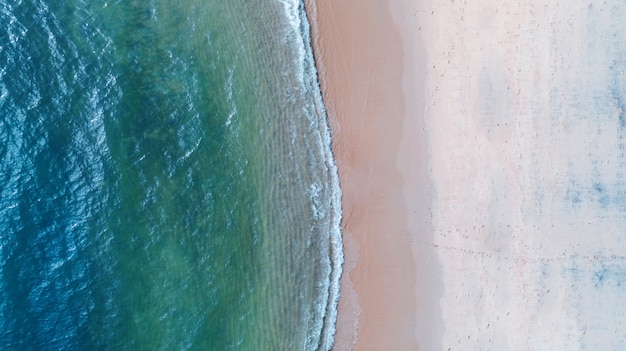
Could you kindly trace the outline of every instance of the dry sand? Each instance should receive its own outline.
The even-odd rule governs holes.
[[[437,190],[431,200],[434,236],[444,289],[440,302],[443,323],[442,348],[469,350],[613,350],[626,348],[626,304],[621,299],[626,281],[625,192],[624,170],[626,70],[626,9],[621,1],[541,0],[505,1],[447,1],[421,0],[417,14],[427,61],[424,84],[427,100],[424,117],[428,137],[432,188]]]

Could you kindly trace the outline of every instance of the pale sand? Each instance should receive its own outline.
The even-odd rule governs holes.
[[[442,349],[477,350],[626,350],[626,303],[623,297],[626,285],[625,147],[626,123],[626,25],[623,1],[541,0],[505,1],[449,1],[421,0],[417,14],[427,59],[425,121],[428,133],[432,185],[436,192],[431,200],[434,232],[444,288],[440,303],[443,322]]]
[[[333,132],[333,149],[338,165],[343,195],[343,230],[346,260],[342,282],[335,350],[396,350],[418,350],[418,337],[431,334],[437,340],[436,319],[427,317],[438,313],[437,285],[416,287],[416,276],[424,284],[430,284],[437,272],[427,219],[417,215],[426,213],[424,198],[426,163],[423,159],[424,140],[419,113],[422,103],[415,97],[419,91],[414,83],[419,80],[412,67],[416,62],[413,51],[403,50],[398,27],[406,16],[401,6],[390,8],[389,2],[380,0],[318,0],[306,2],[313,29],[314,46],[324,98]],[[393,8],[397,23],[392,21]],[[418,300],[421,314],[417,317]],[[405,94],[413,97],[407,101]],[[396,5],[405,3],[397,0]]]

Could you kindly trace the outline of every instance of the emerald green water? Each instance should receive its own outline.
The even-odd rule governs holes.
[[[339,190],[326,122],[309,45],[307,21],[298,0],[206,1],[181,1],[2,2],[0,65],[0,126],[1,222],[0,343],[10,350],[327,350],[331,345],[341,259]]]

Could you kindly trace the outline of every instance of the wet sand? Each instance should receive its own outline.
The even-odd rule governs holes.
[[[364,0],[354,7],[354,0],[318,0],[306,2],[313,29],[314,47],[324,99],[327,107],[333,135],[333,149],[338,166],[343,194],[343,230],[346,261],[342,282],[335,350],[418,350],[417,338],[435,324],[416,314],[418,307],[416,278],[429,274],[420,272],[434,269],[423,260],[419,262],[416,258],[428,241],[418,235],[421,228],[427,236],[428,219],[418,216],[424,214],[424,180],[421,175],[427,174],[423,160],[424,143],[418,110],[421,103],[414,83],[419,79],[412,68],[415,64],[414,53],[404,50],[400,28],[388,1]],[[398,18],[405,18],[401,8],[396,8]],[[436,303],[423,308],[428,311],[436,307]],[[423,298],[422,304],[434,299]]]

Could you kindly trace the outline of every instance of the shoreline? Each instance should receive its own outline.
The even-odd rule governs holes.
[[[624,336],[613,326],[626,323],[616,287],[623,281],[624,253],[621,232],[624,225],[623,168],[624,91],[617,89],[622,66],[624,26],[612,7],[580,3],[564,7],[562,2],[493,4],[486,2],[469,3],[404,0],[365,0],[357,5],[348,0],[304,0],[309,8],[316,65],[333,136],[332,144],[344,197],[342,221],[345,263],[341,284],[335,351],[479,349],[550,345],[552,349],[614,349],[624,345]]]
[[[436,340],[431,334],[437,335],[433,312],[438,306],[431,289],[417,286],[418,281],[432,283],[437,270],[436,256],[432,250],[429,219],[418,217],[427,212],[425,154],[426,145],[420,112],[423,108],[418,84],[422,74],[415,69],[413,23],[406,12],[406,6],[414,6],[409,1],[368,0],[355,7],[349,1],[305,0],[305,7],[311,27],[311,38],[318,76],[332,134],[332,148],[338,168],[343,197],[342,206],[342,228],[345,259],[341,284],[334,350],[418,350],[418,338]],[[431,345],[425,340],[420,340],[420,345]]]

